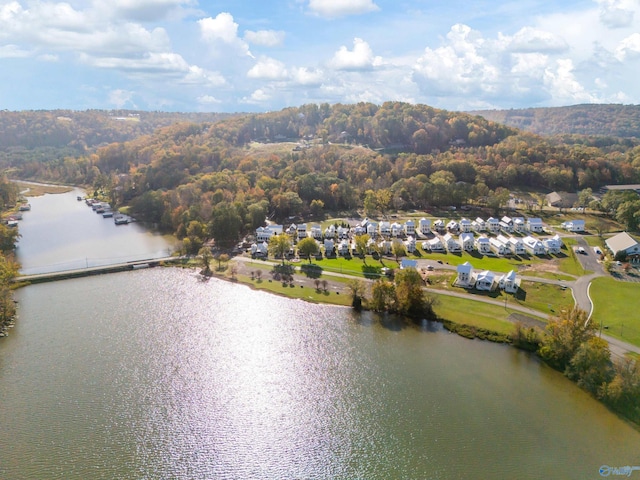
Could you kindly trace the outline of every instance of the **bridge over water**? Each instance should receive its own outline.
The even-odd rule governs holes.
[[[22,275],[18,276],[13,279],[13,283],[30,283],[30,284],[47,282],[102,274],[119,272],[136,269],[153,267],[169,263],[178,263],[183,261],[184,257],[166,257],[162,258],[158,258],[139,260],[108,265],[69,270],[60,271],[36,274]]]

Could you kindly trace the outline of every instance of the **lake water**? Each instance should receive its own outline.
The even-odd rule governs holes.
[[[220,280],[201,281],[194,270],[156,268],[28,286],[16,292],[20,316],[9,337],[0,340],[0,479],[398,479],[506,479],[519,478],[597,479],[601,466],[640,466],[640,434],[564,378],[526,354],[506,346],[465,339],[442,331],[437,323],[411,327],[395,319],[278,297]],[[31,240],[24,234],[23,247]]]
[[[19,224],[21,237],[18,242],[17,257],[22,266],[21,273],[29,274],[76,269],[144,259],[165,257],[169,255],[175,246],[169,237],[151,233],[138,224],[115,225],[113,218],[103,218],[101,214],[97,214],[82,201],[77,201],[77,195],[84,195],[84,191],[77,189],[67,193],[30,197],[31,211],[23,212],[23,219]]]

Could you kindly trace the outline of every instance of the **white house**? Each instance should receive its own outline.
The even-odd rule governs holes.
[[[475,240],[475,246],[477,251],[482,254],[487,254],[491,252],[491,248],[490,239],[484,235],[479,237]]]
[[[297,231],[297,237],[298,239],[302,239],[307,237],[307,224],[305,223],[301,223],[303,224],[298,224],[296,229]]]
[[[335,253],[335,244],[333,239],[327,238],[324,240],[324,244],[325,256],[333,256]]]
[[[499,223],[500,227],[501,230],[507,233],[513,233],[514,230],[513,221],[510,217],[506,216],[503,216]]]
[[[378,245],[379,251],[384,255],[390,254],[392,250],[392,242],[388,240],[383,239]]]
[[[391,225],[390,223],[386,221],[382,221],[379,225],[379,229],[380,235],[385,236],[390,236],[391,234]]]
[[[529,232],[536,233],[540,233],[544,231],[544,225],[541,219],[539,218],[529,218],[527,221],[527,228]]]
[[[465,218],[464,218],[460,220],[459,224],[461,232],[466,233],[468,233],[472,231],[472,223],[469,219]]]
[[[475,278],[475,289],[480,290],[488,291],[492,290],[495,278],[495,274],[493,272],[485,270],[485,271],[478,273]]]
[[[373,222],[369,222],[366,227],[366,232],[371,238],[375,238],[378,234],[378,227],[377,223]]]
[[[463,264],[457,266],[457,278],[455,283],[460,286],[464,286],[465,287],[469,286],[472,282],[472,277],[473,267],[468,261]]]
[[[404,225],[404,229],[405,233],[408,236],[412,235],[411,236],[415,235],[415,222],[412,220],[407,220]]]
[[[485,221],[482,218],[478,217],[472,223],[472,225],[473,229],[477,232],[483,232],[487,230],[487,226]]]
[[[444,220],[440,219],[438,219],[433,223],[433,227],[436,231],[440,232],[445,230],[445,224]]]
[[[614,256],[618,255],[620,252],[624,252],[630,258],[631,262],[638,262],[640,259],[640,244],[626,232],[622,232],[614,236],[605,240],[605,244]]]
[[[516,274],[514,270],[512,270],[506,274],[502,275],[498,281],[499,288],[509,293],[516,293],[519,287],[519,281]]]
[[[337,250],[338,250],[338,254],[341,255],[345,256],[349,254],[350,250],[350,246],[348,240],[344,239],[339,242]]]
[[[511,244],[508,237],[505,236],[501,234],[496,237],[496,240],[500,242],[505,245],[505,249],[506,253],[504,254],[513,254],[514,252],[511,246]]]
[[[311,237],[317,240],[322,240],[323,236],[321,225],[317,224],[313,224],[311,227],[310,232]]]
[[[396,237],[400,236],[404,230],[402,225],[397,222],[393,222],[395,223],[392,223],[390,228],[391,236]]]
[[[497,218],[491,217],[486,222],[488,230],[493,233],[496,233],[500,231],[500,222]]]
[[[489,239],[490,245],[490,249],[497,255],[502,256],[507,254],[510,253],[510,249],[502,242],[497,239],[493,237]]]
[[[514,217],[512,218],[513,222],[513,231],[517,233],[524,233],[526,230],[526,226],[525,219],[522,217]]]
[[[436,237],[432,239],[425,242],[428,246],[428,250],[432,251],[433,252],[440,252],[446,250],[442,241],[439,237]]]
[[[336,234],[336,232],[335,225],[331,224],[325,229],[324,233],[324,237],[327,238],[334,238]]]
[[[290,235],[297,235],[297,226],[296,224],[292,224],[286,229],[286,233]]]
[[[576,220],[567,221],[562,223],[561,226],[566,230],[572,232],[584,232],[585,230],[585,220],[580,219],[576,219]]]
[[[525,246],[526,251],[530,254],[535,255],[543,255],[547,252],[544,246],[539,240],[531,236],[527,236],[522,239]]]
[[[431,229],[431,220],[425,219],[427,218],[421,218],[419,222],[419,228],[420,232],[424,235],[428,235],[430,233]]]
[[[253,243],[251,246],[250,251],[252,256],[257,257],[265,257],[265,259],[268,255],[268,247],[266,243],[265,242],[262,242],[258,243]]]
[[[349,238],[350,228],[348,227],[339,226],[336,231],[339,240],[340,239],[347,239]]]
[[[560,253],[563,244],[559,240],[559,236],[556,236],[543,239],[542,242],[545,248],[547,254],[556,254]]]
[[[356,225],[353,230],[354,235],[359,236],[357,235],[362,235],[366,233],[366,227],[364,227],[361,225]]]
[[[526,254],[526,250],[523,242],[520,238],[514,237],[510,237],[508,240],[511,250],[515,255],[522,255]]]
[[[414,237],[410,236],[404,242],[405,247],[407,252],[410,253],[414,253],[416,249],[416,241]]]
[[[458,222],[454,220],[452,220],[447,224],[446,229],[449,231],[454,233],[458,233],[460,230],[460,226]]]
[[[443,241],[447,250],[452,253],[459,252],[461,251],[461,247],[457,240],[449,233],[448,233],[443,237]]]
[[[283,233],[283,225],[268,225],[265,227],[258,227],[256,230],[256,239],[257,243],[264,242],[268,242],[272,235],[278,235]]]
[[[473,233],[461,233],[458,240],[462,250],[467,251],[472,251],[474,248],[474,237]]]
[[[377,247],[376,243],[374,239],[369,238],[366,246],[368,254],[372,254],[373,252],[377,251]]]

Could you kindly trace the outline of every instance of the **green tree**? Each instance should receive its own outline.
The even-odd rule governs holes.
[[[269,253],[276,258],[282,258],[282,263],[284,266],[285,262],[286,255],[290,250],[292,245],[290,237],[287,234],[283,233],[281,234],[272,236],[269,240],[268,249]]]
[[[388,310],[392,308],[395,300],[395,287],[393,283],[384,279],[378,279],[372,284],[371,301],[371,309],[379,312]]]
[[[323,201],[320,199],[315,199],[311,201],[310,206],[310,211],[314,218],[323,218],[324,214],[324,209],[325,205]]]
[[[575,354],[571,359],[566,369],[565,374],[571,379],[577,382],[580,387],[594,394],[613,378],[613,368],[608,343],[604,340],[594,336],[581,344]]]
[[[360,280],[356,279],[352,279],[347,283],[352,299],[352,307],[359,311],[362,306],[363,297],[366,290],[366,286],[364,282]]]
[[[593,193],[592,189],[590,188],[586,188],[578,192],[578,206],[583,207],[585,207],[589,205],[592,199]]]
[[[198,254],[202,262],[203,268],[203,274],[207,276],[211,274],[210,264],[213,257],[210,247],[204,246],[199,250]]]
[[[299,241],[297,247],[300,255],[308,258],[309,263],[311,263],[311,257],[317,254],[319,250],[318,244],[314,238],[310,237],[306,237]]]
[[[601,389],[599,393],[601,398],[607,403],[633,420],[640,421],[640,402],[637,401],[640,397],[640,362],[628,358],[624,358],[614,364],[614,377],[612,381]]]
[[[406,248],[404,244],[401,240],[398,239],[394,239],[391,246],[392,248],[392,253],[394,254],[396,262],[398,262],[399,258],[405,256],[406,256],[407,253]]]
[[[243,225],[243,221],[241,215],[239,214],[235,205],[222,202],[215,206],[209,226],[209,231],[217,246],[221,248],[228,248],[234,245],[238,240],[242,231]]]
[[[369,234],[364,234],[360,235],[356,235],[354,238],[355,246],[357,254],[363,259],[365,266],[366,264],[366,257],[368,245],[370,238]]]
[[[573,307],[572,309],[564,310],[555,318],[550,319],[545,329],[545,332],[539,352],[541,357],[551,365],[559,370],[564,371],[582,344],[586,342],[593,337],[595,330],[595,325],[588,317],[587,313],[577,307]]]
[[[6,225],[0,223],[0,251],[3,253],[7,253],[13,251],[15,247],[16,242],[20,236],[17,228],[9,227]]]

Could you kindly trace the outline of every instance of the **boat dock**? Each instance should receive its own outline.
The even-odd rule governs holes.
[[[177,263],[182,261],[183,257],[164,257],[164,258],[140,260],[116,264],[79,269],[46,273],[25,275],[19,275],[13,279],[13,283],[21,284],[22,283],[31,284],[83,277],[102,274],[119,272],[144,268],[149,268],[169,263]]]

